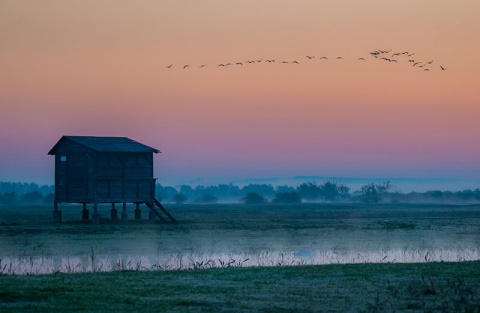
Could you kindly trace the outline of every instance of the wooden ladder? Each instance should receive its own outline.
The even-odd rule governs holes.
[[[155,199],[153,204],[148,202],[145,203],[156,216],[163,222],[169,222],[178,223],[178,222],[163,206],[157,199]],[[163,213],[167,218],[166,218],[161,214]]]

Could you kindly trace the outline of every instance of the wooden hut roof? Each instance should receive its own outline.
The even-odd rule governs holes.
[[[140,143],[126,137],[106,137],[84,136],[63,136],[48,153],[50,155],[55,155],[58,146],[62,144],[65,141],[72,141],[95,151],[100,152],[134,152],[139,153],[148,152],[159,153],[160,151],[156,149]]]

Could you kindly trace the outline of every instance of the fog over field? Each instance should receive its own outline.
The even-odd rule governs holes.
[[[480,0],[367,0],[236,0],[128,1],[0,0],[0,312],[205,312],[480,312],[480,122]]]
[[[244,204],[218,205],[172,205],[168,208],[180,222],[179,224],[151,224],[146,221],[131,221],[126,225],[116,224],[104,219],[101,225],[82,224],[78,222],[81,209],[78,205],[62,206],[66,222],[60,225],[50,223],[50,209],[46,207],[3,209],[4,213],[1,219],[1,254],[3,272],[20,274],[31,273],[106,271],[125,269],[150,270],[162,270],[235,266],[260,266],[353,263],[373,263],[386,262],[401,263],[443,261],[471,261],[480,259],[480,207],[476,205],[465,206],[439,205],[338,204],[260,205],[249,206]],[[101,216],[109,217],[109,206],[100,210]]]

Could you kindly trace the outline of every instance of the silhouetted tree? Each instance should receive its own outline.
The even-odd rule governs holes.
[[[0,195],[0,203],[2,203],[8,205],[12,205],[17,204],[18,199],[17,196],[15,192],[6,192],[2,195]]]
[[[391,187],[390,182],[386,182],[381,184],[376,184],[372,183],[362,186],[361,191],[361,199],[363,202],[370,203],[374,203],[378,202],[382,200],[383,196],[388,190]]]
[[[172,201],[176,203],[177,204],[182,204],[187,201],[187,197],[186,195],[182,193],[177,193],[179,194],[174,195],[172,199]]]
[[[370,203],[374,203],[379,202],[381,198],[378,192],[374,183],[370,183],[361,187],[361,195],[362,193],[361,199],[363,202]]]
[[[338,186],[336,182],[325,182],[324,184],[320,186],[320,192],[323,197],[326,201],[334,201],[338,199],[339,195]]]
[[[191,199],[195,197],[195,193],[193,188],[191,186],[187,185],[182,185],[180,188],[179,193],[184,194],[186,197]]]
[[[196,187],[194,192],[196,200],[197,199],[199,199],[203,197],[208,195],[215,196],[218,198],[220,195],[220,194],[218,186],[213,185],[207,186],[200,186],[200,185]]]
[[[391,187],[390,181],[388,181],[381,184],[377,184],[375,185],[378,193],[381,194],[381,195],[386,193]]]
[[[295,188],[290,186],[284,185],[280,186],[278,186],[276,187],[276,191],[277,193],[286,192],[295,192],[296,190]]]
[[[459,191],[454,193],[455,197],[456,197],[464,201],[467,201],[480,200],[480,189],[475,189],[477,190],[467,190]]]
[[[174,187],[168,186],[162,186],[161,184],[157,184],[156,187],[156,196],[159,201],[161,201],[167,199],[171,199],[174,195],[178,193],[178,192]]]
[[[298,192],[286,192],[284,193],[277,193],[272,201],[274,203],[288,203],[292,204],[293,203],[301,203],[301,198]]]
[[[309,201],[318,199],[321,195],[321,188],[314,182],[309,182],[301,184],[297,189],[298,194],[299,193],[300,197]]]
[[[49,204],[49,205],[53,204],[55,196],[54,193],[50,193],[48,194],[44,197],[42,202],[45,204]]]
[[[0,194],[8,193],[10,192],[14,192],[18,195],[22,195],[29,192],[38,191],[43,195],[54,192],[54,186],[45,185],[41,186],[37,184],[33,183],[8,182],[7,182],[0,182]]]
[[[193,193],[192,193],[191,197],[194,197],[196,199],[201,197],[206,194],[205,189],[206,191],[206,187],[202,185],[198,185],[193,189]]]
[[[241,194],[245,195],[251,192],[257,193],[262,195],[266,197],[270,197],[274,195],[275,195],[275,190],[273,186],[269,184],[250,184],[246,186],[244,186],[241,190]]]
[[[345,200],[349,199],[350,195],[350,188],[345,185],[342,184],[338,186],[338,198],[341,200]]]
[[[267,202],[266,198],[259,194],[255,193],[248,193],[248,194],[240,199],[240,201],[245,203],[246,204],[260,204],[265,203]]]
[[[425,192],[425,196],[435,198],[442,198],[443,194],[443,192],[438,190],[433,190],[435,191],[429,191]]]
[[[240,194],[240,189],[238,186],[231,184],[222,184],[218,185],[218,193],[216,194],[217,196],[226,198],[231,199],[237,199]]]

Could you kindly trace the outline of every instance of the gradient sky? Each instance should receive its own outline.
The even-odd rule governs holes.
[[[421,0],[386,1],[382,0],[244,0],[240,1],[206,0],[123,1],[119,0],[1,0],[0,8],[0,179],[54,184],[53,158],[46,153],[64,135],[126,136],[161,150],[162,154],[156,156],[156,176],[160,182],[172,184],[191,181],[218,183],[238,179],[310,175],[347,177],[480,178],[480,0]],[[392,48],[392,52],[410,51],[418,61],[434,61],[428,73],[414,67],[402,56],[396,64],[371,58],[369,51]],[[275,64],[261,63],[222,67],[216,65],[262,58],[278,60]],[[279,64],[281,60],[298,60],[300,64]],[[329,62],[317,60],[324,55],[330,58]],[[316,59],[308,60],[305,55],[315,55]],[[362,56],[368,61],[356,61]],[[440,64],[448,69],[441,72]]]

